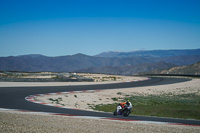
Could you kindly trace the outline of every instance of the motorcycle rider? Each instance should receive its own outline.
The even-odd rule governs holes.
[[[131,104],[130,100],[125,101],[127,102],[123,102],[119,104],[118,103],[117,110],[115,110],[113,114],[114,116],[119,115],[128,116],[131,112],[132,106],[132,102]]]
[[[127,99],[126,106],[127,104],[126,108],[131,112],[132,106],[132,104],[129,99],[128,101]]]

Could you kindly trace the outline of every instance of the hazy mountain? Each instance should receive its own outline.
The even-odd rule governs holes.
[[[161,70],[159,71],[171,68],[175,66],[176,65],[166,63],[164,62],[158,62],[156,63],[143,64],[135,65],[126,66],[122,66],[116,67],[118,66],[112,67],[108,66],[106,67],[96,67],[80,70],[77,72],[81,72],[98,73],[112,74],[123,75],[131,75],[140,73],[144,73],[149,72],[155,70]]]
[[[44,55],[38,54],[31,54],[27,55],[20,55],[16,57],[34,57],[32,58],[37,57],[46,57]]]
[[[95,55],[98,57],[135,57],[133,56],[142,57],[168,57],[177,56],[181,56],[188,55],[186,56],[193,55],[200,55],[200,49],[188,49],[184,50],[144,50],[128,52],[112,52],[114,51],[99,53],[101,54]]]
[[[79,54],[63,56],[51,57],[36,54],[28,55],[14,56],[4,57],[0,57],[0,71],[18,71],[37,72],[42,71],[65,72],[74,72],[79,71],[99,73],[127,74],[132,74],[142,72],[152,71],[158,69],[168,69],[175,66],[180,66],[193,64],[200,61],[200,48],[195,50],[162,50],[142,51],[138,51],[125,53],[117,52],[112,52],[112,57],[108,53],[108,57],[102,56],[90,56],[79,53]]]
[[[38,56],[28,55],[19,56],[13,57],[15,56],[5,57],[0,57],[0,71],[26,71],[30,72],[43,71],[47,71],[64,72],[62,71],[68,72],[75,71],[88,68],[95,67],[116,66],[133,65],[147,63],[156,62],[156,60],[147,58],[139,57],[128,58],[124,59],[116,58],[109,58],[99,57],[89,56],[82,54],[75,54],[77,55],[63,56],[53,57],[41,56],[43,55]]]
[[[165,57],[158,59],[164,61],[168,63],[174,64],[178,66],[188,65],[193,64],[199,61],[200,61],[200,55],[186,55],[182,56],[179,56]]]

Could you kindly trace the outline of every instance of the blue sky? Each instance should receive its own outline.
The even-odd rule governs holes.
[[[12,56],[28,54],[42,54],[48,56],[70,55],[78,53],[81,53],[89,55],[95,55],[107,51],[125,51],[142,50],[165,49],[193,49],[200,48],[200,0],[0,0],[0,56]]]

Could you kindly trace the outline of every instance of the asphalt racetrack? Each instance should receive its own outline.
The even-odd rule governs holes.
[[[24,99],[28,96],[31,95],[50,93],[62,92],[73,91],[94,90],[113,89],[125,88],[134,87],[149,86],[156,85],[171,84],[180,82],[184,82],[189,80],[191,79],[181,78],[169,78],[153,77],[149,80],[136,82],[128,82],[111,84],[97,85],[91,85],[63,86],[59,86],[37,87],[0,87],[0,108],[13,109],[41,112],[58,113],[65,115],[66,114],[74,115],[100,117],[107,117],[111,118],[122,119],[140,121],[149,121],[162,122],[166,122],[178,124],[192,125],[196,125],[200,126],[200,121],[198,120],[179,119],[169,118],[152,117],[146,116],[139,116],[131,115],[127,117],[119,116],[113,116],[112,113],[108,113],[98,112],[79,110],[60,108],[55,107],[51,106],[47,106],[35,103],[30,102]]]

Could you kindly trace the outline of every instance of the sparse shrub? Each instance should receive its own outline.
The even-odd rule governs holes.
[[[118,98],[110,98],[114,101],[118,101]]]
[[[118,92],[117,95],[122,95],[122,92]]]

